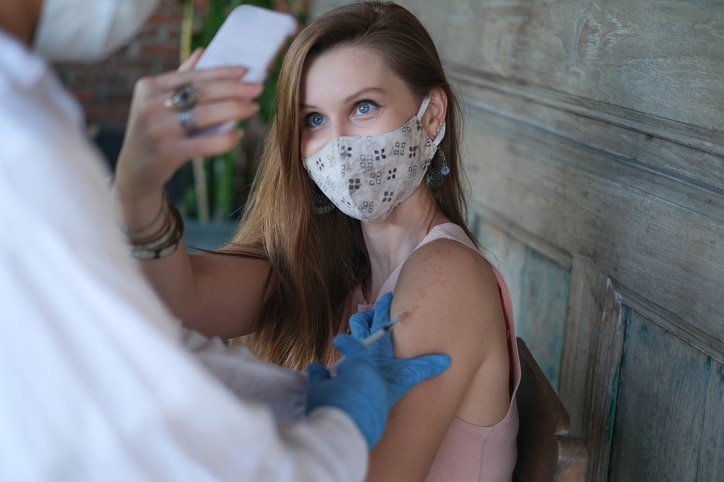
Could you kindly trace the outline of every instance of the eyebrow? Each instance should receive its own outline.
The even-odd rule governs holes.
[[[344,99],[345,102],[350,102],[354,99],[368,93],[387,93],[387,90],[381,87],[368,87],[360,90],[349,96]]]
[[[379,93],[384,94],[389,93],[387,89],[380,87],[365,87],[348,96],[344,99],[344,103],[349,103],[354,99],[369,93]],[[299,109],[314,109],[316,106],[305,104],[301,104]]]

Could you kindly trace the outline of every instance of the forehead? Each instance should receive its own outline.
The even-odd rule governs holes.
[[[406,83],[393,71],[389,68],[381,54],[372,48],[362,46],[342,45],[328,50],[312,59],[305,68],[302,80],[302,100],[304,104],[315,103],[322,99],[343,98],[361,90],[374,88],[382,89],[392,95],[411,95]]]

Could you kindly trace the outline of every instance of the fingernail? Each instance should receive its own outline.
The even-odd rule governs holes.
[[[256,96],[260,95],[262,93],[263,89],[263,85],[261,84],[254,84],[253,90],[254,94],[252,95]]]

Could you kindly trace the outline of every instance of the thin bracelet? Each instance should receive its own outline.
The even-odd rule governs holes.
[[[143,238],[127,236],[127,237],[130,244],[137,245],[144,245],[156,242],[165,235],[168,231],[173,229],[172,224],[174,219],[169,207],[168,205],[164,211],[164,215],[157,229],[155,229]]]
[[[129,246],[131,254],[135,257],[143,260],[163,258],[175,252],[179,245],[183,236],[184,228],[183,218],[179,211],[173,206],[169,204],[170,216],[170,222],[165,223],[166,226],[159,236],[152,240],[141,244],[134,243]]]
[[[158,212],[153,219],[153,220],[146,225],[138,228],[130,228],[124,225],[120,225],[122,232],[126,235],[131,236],[135,235],[140,234],[149,229],[161,218],[165,210],[165,206],[167,203],[167,193],[164,189],[163,193],[161,205]]]

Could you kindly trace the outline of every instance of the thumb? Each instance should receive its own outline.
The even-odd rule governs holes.
[[[346,357],[350,357],[364,353],[366,350],[364,346],[362,346],[361,342],[350,335],[342,334],[337,334],[333,340],[333,345]]]
[[[449,356],[444,354],[431,354],[403,360],[398,360],[399,363],[403,364],[400,369],[406,382],[410,383],[410,387],[416,384],[438,375],[444,371],[450,366],[451,360]]]
[[[351,316],[349,322],[350,329],[353,337],[359,340],[362,340],[371,334],[371,327],[373,320],[373,310],[368,310],[364,311],[358,312]]]
[[[374,311],[374,319],[371,328],[371,332],[377,331],[390,322],[390,308],[392,301],[392,292],[388,292],[381,297],[376,303]]]
[[[388,394],[388,400],[391,405],[395,404],[401,397],[417,384],[439,374],[449,367],[450,363],[450,359],[447,355],[441,354],[434,354],[419,357],[401,360],[396,360],[394,364],[393,376],[395,383],[391,385]]]
[[[310,381],[318,381],[331,378],[327,369],[322,365],[318,363],[310,363],[307,367],[307,372],[309,376]]]

